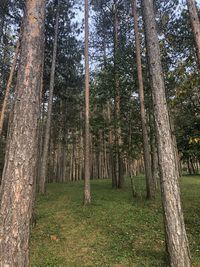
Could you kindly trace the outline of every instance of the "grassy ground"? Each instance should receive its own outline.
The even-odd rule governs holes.
[[[66,184],[49,184],[47,191],[47,195],[39,198],[36,209],[37,215],[37,222],[31,236],[31,267],[48,267],[99,266],[105,267],[109,266],[124,267],[129,266],[142,267],[167,266],[165,257],[164,246],[164,239],[162,217],[162,212],[159,195],[156,201],[146,201],[144,195],[144,179],[141,177],[136,177],[136,184],[139,195],[138,199],[133,199],[129,184],[129,180],[127,180],[127,186],[125,190],[111,190],[111,180],[100,180],[92,181],[92,192],[93,204],[89,207],[82,207],[83,187],[83,183],[79,182]],[[200,266],[200,177],[191,177],[187,176],[182,179],[182,193],[185,218],[192,256],[193,266]]]

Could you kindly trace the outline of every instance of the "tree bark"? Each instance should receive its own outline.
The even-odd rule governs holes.
[[[196,0],[187,0],[187,2],[190,18],[191,23],[194,37],[196,47],[196,51],[198,60],[199,68],[200,66],[200,22],[199,20],[197,7],[195,1]]]
[[[179,176],[177,172],[176,163],[174,152],[173,143],[170,130],[170,125],[166,99],[164,81],[161,64],[161,60],[159,42],[156,30],[156,24],[153,6],[153,1],[143,0],[143,14],[145,26],[145,31],[150,75],[151,79],[154,110],[156,126],[158,153],[160,167],[161,181],[161,191],[165,228],[167,252],[169,253],[170,267],[187,267],[191,266],[189,249],[184,222],[180,196],[180,191],[178,179]]]
[[[40,84],[42,72],[42,58],[45,0],[36,1],[26,0],[26,14],[22,41],[21,46],[21,56],[18,73],[12,120],[8,135],[8,139],[0,196],[1,200],[0,213],[0,266],[16,266],[25,267],[29,266],[29,244],[30,222],[32,212],[33,188],[36,171],[37,143],[37,135],[38,121],[40,114],[40,109],[39,105],[40,99]]]
[[[142,127],[143,149],[144,155],[145,175],[146,179],[146,194],[147,199],[151,199],[155,198],[155,194],[156,186],[152,176],[151,161],[150,147],[148,134],[147,127],[147,123],[145,107],[144,98],[144,91],[143,80],[142,67],[141,56],[140,43],[138,25],[137,3],[136,0],[132,0],[132,10],[134,21],[135,42],[136,50],[137,71],[138,75],[139,94],[140,106],[141,121]]]
[[[50,81],[49,96],[48,105],[47,118],[45,131],[44,142],[42,158],[41,163],[41,170],[39,188],[39,192],[43,194],[45,193],[45,186],[47,170],[48,153],[49,149],[50,130],[51,126],[51,119],[53,100],[54,83],[55,77],[56,60],[57,52],[58,33],[59,21],[59,2],[58,0],[57,7],[56,15],[55,30],[55,34],[53,46],[53,53],[51,69]]]
[[[89,71],[89,44],[88,46],[89,39],[88,35],[89,35],[88,14],[89,9],[88,4],[88,0],[85,0],[85,169],[84,190],[84,204],[86,205],[91,203],[90,181],[90,113],[90,109],[89,104],[90,106],[89,99]]]
[[[8,81],[6,87],[3,103],[2,108],[0,114],[0,137],[2,132],[4,120],[6,110],[9,97],[10,90],[12,81],[13,80],[13,76],[15,71],[17,60],[20,48],[20,41],[18,40],[15,51],[15,53],[12,65],[9,76]]]

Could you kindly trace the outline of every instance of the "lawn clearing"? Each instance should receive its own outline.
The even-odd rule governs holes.
[[[37,202],[36,209],[37,223],[31,234],[31,267],[47,267],[100,266],[104,267],[109,266],[124,267],[129,266],[142,267],[167,266],[165,254],[165,248],[162,217],[162,209],[159,194],[158,195],[156,201],[146,201],[144,193],[145,185],[143,176],[135,179],[136,186],[139,196],[135,199],[132,198],[129,179],[127,179],[127,185],[125,190],[115,190],[111,189],[111,180],[92,180],[92,205],[88,207],[82,206],[83,194],[83,182],[79,182],[64,184],[49,184],[47,188],[47,194],[39,198]],[[200,176],[193,177],[186,176],[182,178],[182,195],[186,226],[192,255],[193,265],[195,267],[200,266]]]

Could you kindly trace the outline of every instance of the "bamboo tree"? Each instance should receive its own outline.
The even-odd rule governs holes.
[[[170,124],[165,93],[165,86],[161,63],[160,49],[159,42],[156,30],[156,23],[153,6],[153,2],[148,0],[143,0],[143,13],[148,57],[148,61],[150,76],[151,78],[153,102],[156,127],[158,154],[160,167],[161,185],[161,191],[163,210],[165,229],[166,245],[169,256],[170,267],[191,267],[189,247],[186,233],[181,204],[179,183],[178,179],[179,177],[176,166],[176,162],[172,137],[170,129]]]
[[[19,66],[12,119],[10,124],[7,142],[7,148],[0,192],[0,266],[29,266],[29,249],[30,221],[32,213],[34,182],[36,171],[38,130],[38,119],[40,115],[40,83],[42,72],[42,60],[44,17],[45,9],[45,0],[36,1],[26,0],[26,14],[24,24],[23,34],[21,46],[21,58]]]
[[[138,77],[139,94],[140,104],[140,112],[141,116],[142,132],[143,143],[144,161],[145,169],[146,183],[146,187],[147,199],[150,199],[155,198],[155,188],[156,188],[154,180],[152,176],[151,161],[150,147],[148,134],[147,127],[147,123],[145,107],[144,98],[144,89],[143,82],[142,65],[141,58],[140,43],[138,25],[137,3],[137,2],[138,1],[134,0],[132,2],[132,10],[134,21],[135,42],[136,50],[137,71]]]
[[[50,134],[51,120],[52,109],[53,99],[54,84],[55,76],[56,61],[57,51],[58,36],[59,18],[59,0],[58,0],[57,5],[56,17],[55,26],[55,33],[53,45],[53,53],[51,69],[50,82],[49,92],[48,107],[46,124],[45,131],[44,141],[42,158],[40,179],[39,192],[44,194],[45,192],[45,187],[47,168],[48,153],[49,145]]]
[[[85,0],[85,171],[85,175],[84,182],[85,180],[84,187],[84,204],[86,205],[91,203],[90,176],[90,113],[90,109],[89,104],[90,106],[89,99],[89,50],[89,44],[88,46],[89,40],[89,35],[88,14],[89,8],[88,4],[88,0]]]

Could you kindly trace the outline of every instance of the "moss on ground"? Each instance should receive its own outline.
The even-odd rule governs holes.
[[[83,182],[70,183],[66,184],[48,184],[47,195],[39,197],[36,206],[37,223],[31,234],[31,267],[61,267],[102,266],[127,267],[125,266],[142,267],[167,266],[165,254],[165,249],[162,216],[162,211],[159,194],[158,195],[156,201],[146,201],[144,193],[145,186],[143,177],[137,177],[135,181],[139,197],[133,200],[130,188],[129,179],[127,179],[127,187],[123,190],[115,190],[111,189],[111,180],[96,180],[92,181],[92,196],[93,202],[91,206],[85,208],[82,204],[83,194]],[[193,263],[194,267],[200,266],[200,177],[191,177],[187,176],[182,179],[182,195],[186,226],[189,239]]]

